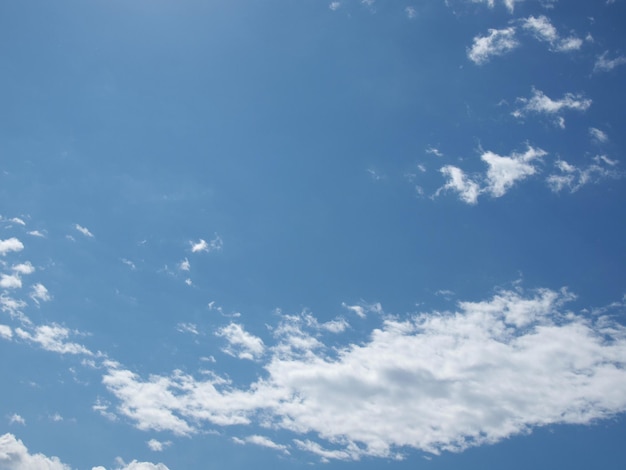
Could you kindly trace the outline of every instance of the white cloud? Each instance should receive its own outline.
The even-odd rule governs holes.
[[[469,204],[476,204],[481,191],[480,185],[475,181],[469,178],[460,168],[450,165],[446,165],[440,169],[440,172],[448,179],[444,186],[438,189],[435,195],[439,195],[442,191],[451,190],[457,192],[463,201]]]
[[[443,157],[444,155],[439,149],[433,146],[428,146],[425,151],[426,153],[434,155],[438,157]]]
[[[334,1],[329,4],[329,8],[333,11],[335,11],[340,8],[341,4],[339,1]]]
[[[559,192],[566,189],[573,193],[577,191],[586,184],[597,183],[605,179],[615,179],[623,176],[623,172],[616,170],[615,168],[618,162],[603,155],[598,155],[593,158],[593,163],[580,167],[575,166],[563,160],[558,160],[555,164],[557,172],[549,175],[546,180],[548,185],[553,192]]]
[[[18,275],[12,275],[2,274],[0,278],[0,287],[7,289],[14,289],[22,287],[22,281]]]
[[[26,423],[25,419],[21,416],[18,414],[14,414],[9,417],[9,424],[16,424],[25,425]]]
[[[0,307],[2,311],[8,313],[12,318],[16,318],[20,320],[24,323],[31,323],[21,310],[28,305],[23,301],[24,300],[11,298],[4,293],[0,295]]]
[[[242,439],[237,437],[233,438],[233,441],[239,444],[251,444],[276,450],[280,451],[286,454],[290,454],[289,453],[287,446],[275,443],[270,439],[264,436],[258,435],[252,435],[246,437]]]
[[[500,56],[505,54],[516,48],[520,44],[515,37],[515,27],[509,27],[502,29],[489,29],[487,36],[478,36],[474,37],[472,46],[467,52],[468,58],[478,65],[486,63],[494,56]]]
[[[27,232],[29,235],[42,238],[45,238],[45,234],[40,231],[36,230],[31,231]]]
[[[148,462],[141,462],[134,460],[127,464],[122,463],[122,467],[117,467],[116,470],[170,470],[167,466],[161,463],[156,464]]]
[[[554,115],[558,116],[559,113],[565,110],[585,111],[592,105],[592,100],[585,98],[579,94],[566,93],[560,100],[553,100],[546,95],[541,91],[533,88],[531,98],[517,98],[517,101],[521,103],[522,107],[514,111],[512,115],[517,118],[522,118],[532,113]],[[564,120],[560,117],[557,121],[558,126],[564,129]]]
[[[219,329],[215,334],[226,339],[228,343],[227,347],[222,350],[226,353],[239,358],[253,360],[259,358],[264,352],[264,345],[261,339],[245,331],[241,325],[235,323],[232,323]]]
[[[553,51],[562,52],[566,52],[581,49],[584,40],[574,36],[562,38],[546,16],[542,15],[537,17],[531,16],[522,20],[522,28],[532,33],[537,40],[549,43]]]
[[[516,3],[520,3],[525,0],[502,0],[502,2],[506,7],[510,13],[513,13],[514,9]],[[487,4],[489,8],[493,8],[495,6],[496,0],[468,0],[474,3],[480,3]],[[540,0],[540,3],[546,8],[550,8],[559,0]]]
[[[0,240],[0,255],[5,256],[9,252],[18,252],[24,249],[24,244],[18,239],[14,237],[4,240]]]
[[[163,451],[164,449],[168,447],[172,444],[171,441],[166,441],[162,442],[155,439],[152,439],[146,442],[148,446],[152,451],[159,452]]]
[[[589,133],[593,141],[600,144],[608,142],[609,139],[607,134],[601,130],[593,127],[589,127]]]
[[[184,260],[179,263],[179,269],[183,271],[190,271],[190,263],[188,259],[186,257]],[[203,241],[205,240],[200,240]]]
[[[484,152],[480,158],[490,166],[487,171],[486,180],[487,185],[485,189],[488,192],[494,197],[501,197],[518,181],[522,180],[536,173],[536,169],[531,162],[546,155],[546,152],[541,149],[537,149],[529,146],[525,153],[519,154],[514,152],[509,156],[501,156],[490,151]]]
[[[12,331],[10,327],[6,325],[0,324],[0,337],[9,340],[11,339],[13,335]]]
[[[217,234],[212,240],[208,242],[203,239],[201,239],[197,242],[190,241],[191,247],[191,251],[194,253],[199,252],[203,252],[220,251],[223,246],[223,241]]]
[[[28,450],[21,440],[17,439],[13,434],[7,433],[0,437],[0,467],[4,470],[71,470],[70,467],[64,464],[56,457],[48,457],[42,454],[30,454]]]
[[[23,275],[27,275],[33,273],[35,270],[34,266],[29,262],[27,261],[28,262],[18,264],[12,266],[12,270],[19,273]]]
[[[361,302],[357,305],[349,305],[342,301],[342,307],[354,313],[361,318],[365,318],[367,315],[367,313],[373,313],[382,314],[383,312],[382,306],[379,302],[368,304],[364,302]]]
[[[608,59],[608,51],[604,51],[597,59],[594,66],[594,72],[608,72],[621,65],[626,64],[626,56],[619,56],[613,59]]]
[[[178,332],[185,333],[190,333],[196,335],[200,334],[199,333],[196,325],[192,323],[179,323],[176,328]]]
[[[22,339],[36,343],[45,350],[62,354],[78,354],[93,355],[93,353],[83,346],[79,344],[65,341],[72,332],[68,329],[55,324],[50,325],[45,325],[37,326],[32,334],[20,328],[15,329],[15,333]]]
[[[574,313],[564,307],[575,298],[566,290],[540,289],[526,294],[520,288],[500,291],[487,300],[459,302],[455,311],[418,313],[404,317],[381,317],[381,325],[371,331],[368,337],[337,348],[320,343],[300,354],[288,354],[289,348],[280,347],[292,339],[288,328],[283,328],[259,372],[260,378],[248,386],[237,387],[216,375],[200,380],[178,370],[169,376],[152,375],[146,380],[116,364],[110,364],[102,381],[120,402],[119,411],[134,421],[139,429],[168,430],[182,435],[196,432],[203,421],[215,426],[257,424],[287,431],[306,438],[294,440],[297,446],[327,459],[356,460],[363,456],[394,458],[406,447],[429,452],[460,451],[469,447],[493,443],[538,427],[554,424],[588,424],[626,411],[626,328],[608,315],[592,316]],[[293,335],[306,334],[306,318],[301,318]]]
[[[82,226],[78,224],[75,224],[74,228],[85,236],[90,238],[94,238],[94,236],[87,228]]]
[[[437,190],[435,196],[439,195],[444,191],[451,190],[458,193],[461,200],[469,204],[477,204],[480,194],[487,193],[494,197],[501,197],[518,182],[536,173],[537,169],[532,162],[546,155],[546,152],[541,149],[528,146],[524,153],[513,152],[508,156],[501,156],[491,151],[485,151],[481,156],[481,160],[487,164],[488,168],[485,175],[477,176],[473,179],[468,177],[460,168],[448,165],[443,167],[440,171],[447,179],[445,185]]]
[[[46,287],[42,283],[38,283],[34,285],[33,284],[30,296],[37,304],[40,301],[46,302],[51,300],[51,297]]]
[[[415,7],[411,6],[407,6],[404,11],[408,19],[413,19],[417,17],[417,11]]]
[[[12,218],[11,217],[10,221],[19,225],[25,226],[26,224],[24,220],[20,218],[16,217]]]
[[[131,270],[136,270],[136,265],[131,261],[125,258],[122,258],[121,260],[125,265],[129,266]]]

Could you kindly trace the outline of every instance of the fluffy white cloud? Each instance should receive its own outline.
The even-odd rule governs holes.
[[[159,452],[163,451],[163,450],[171,445],[171,441],[166,441],[162,442],[155,439],[152,439],[146,442],[148,446],[152,451]]]
[[[11,339],[13,335],[12,331],[10,327],[6,325],[0,324],[0,337],[6,339],[10,340]]]
[[[519,43],[515,37],[515,27],[508,27],[503,29],[489,29],[487,36],[478,36],[474,37],[472,46],[467,52],[468,58],[478,65],[486,63],[494,56],[500,56],[505,54],[517,47]]]
[[[184,260],[179,263],[179,269],[183,271],[190,271],[190,263],[188,259],[186,257]],[[205,240],[200,240],[203,241]],[[192,249],[193,251],[193,246]]]
[[[16,335],[22,339],[36,343],[45,350],[62,354],[75,354],[94,355],[87,348],[79,344],[65,341],[72,332],[68,329],[55,324],[50,325],[41,325],[34,328],[34,332],[30,333],[20,328],[15,329]]]
[[[4,240],[0,240],[0,255],[5,256],[9,252],[18,252],[24,249],[24,244],[18,239],[14,237]]]
[[[2,274],[0,278],[0,287],[7,289],[14,289],[22,287],[22,281],[18,275],[12,275]]]
[[[18,264],[12,266],[12,270],[18,273],[23,275],[27,275],[33,273],[35,270],[34,266],[29,262],[27,261],[28,262]]]
[[[533,88],[532,93],[530,98],[517,98],[517,101],[522,104],[522,107],[514,111],[512,115],[517,118],[522,118],[532,113],[553,115],[557,115],[565,110],[585,111],[592,105],[592,100],[585,98],[579,94],[566,93],[560,100],[554,100],[550,98],[541,91]],[[556,122],[560,127],[564,128],[564,120],[560,117]]]
[[[94,238],[94,236],[87,228],[82,226],[78,224],[75,224],[74,228],[85,236],[89,238]]]
[[[363,456],[397,457],[402,448],[416,448],[427,452],[458,451],[477,445],[494,442],[550,424],[585,424],[626,411],[626,328],[606,314],[592,316],[570,312],[564,305],[575,297],[566,290],[541,289],[528,293],[515,289],[499,291],[488,300],[459,302],[455,311],[417,313],[404,318],[383,316],[381,325],[371,331],[367,339],[336,348],[317,341],[316,347],[298,351],[283,344],[307,334],[306,318],[274,335],[277,341],[263,366],[261,378],[248,386],[237,387],[215,375],[201,380],[177,370],[170,376],[151,376],[146,380],[114,363],[109,365],[103,382],[120,402],[119,411],[136,422],[140,429],[168,430],[182,435],[197,431],[203,421],[216,425],[255,423],[286,430],[309,440],[295,439],[296,446],[328,459],[356,460]]]
[[[559,160],[554,164],[557,172],[549,175],[546,180],[548,185],[553,192],[559,192],[566,189],[572,192],[576,192],[583,186],[587,184],[600,182],[602,180],[609,178],[613,179],[622,177],[623,173],[615,168],[618,162],[603,155],[593,157],[594,162],[582,167],[578,167],[563,160]]]
[[[13,434],[8,433],[0,436],[0,468],[4,470],[71,470],[69,466],[64,464],[56,457],[48,457],[42,454],[30,454],[27,448],[22,441],[16,438]]]
[[[148,462],[141,462],[134,460],[131,462],[121,467],[116,468],[116,470],[170,470],[167,466],[161,463],[156,464]]]
[[[487,184],[485,189],[494,197],[501,197],[518,181],[522,180],[536,173],[536,169],[531,162],[546,155],[546,152],[541,149],[535,148],[529,146],[525,152],[520,154],[514,152],[508,156],[501,156],[489,151],[482,154],[480,159],[489,165],[486,176],[486,180]]]
[[[237,358],[254,360],[261,356],[264,352],[265,347],[261,339],[245,331],[241,325],[235,323],[232,323],[219,329],[216,333],[217,336],[225,338],[229,345],[223,351]]]
[[[546,16],[542,15],[537,17],[531,16],[522,20],[522,28],[530,32],[534,37],[543,42],[549,43],[552,50],[559,52],[565,52],[580,49],[584,41],[578,37],[572,36],[562,38]]]
[[[626,56],[619,56],[613,59],[608,59],[608,51],[604,51],[597,59],[594,65],[594,72],[608,72],[621,65],[626,64]]]
[[[45,238],[45,234],[40,231],[36,230],[31,231],[27,232],[29,235],[42,238]]]

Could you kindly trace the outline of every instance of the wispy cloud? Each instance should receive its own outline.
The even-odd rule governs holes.
[[[519,43],[515,37],[515,27],[508,27],[503,29],[489,29],[487,36],[478,36],[474,37],[472,46],[467,51],[468,58],[476,64],[481,65],[489,61],[492,57],[504,55],[519,46]]]
[[[527,293],[520,289],[500,290],[488,300],[459,302],[453,312],[420,312],[403,318],[384,316],[365,340],[348,343],[338,349],[319,342],[301,354],[286,354],[281,345],[306,333],[307,321],[302,317],[296,328],[283,328],[264,363],[262,378],[240,389],[215,374],[203,381],[177,370],[169,376],[152,375],[146,380],[116,364],[109,364],[103,382],[120,402],[119,411],[134,421],[139,429],[166,430],[179,434],[195,433],[203,420],[214,426],[256,424],[257,417],[267,426],[296,434],[295,446],[326,459],[357,460],[363,456],[396,457],[406,447],[436,454],[494,442],[549,424],[586,424],[616,415],[626,409],[626,328],[608,315],[593,317],[574,313],[565,306],[576,297],[567,290],[540,289]],[[244,443],[273,444],[262,438],[238,438]],[[230,328],[236,335],[242,336],[238,328]],[[274,443],[279,451],[284,443]]]
[[[264,436],[258,435],[252,435],[244,438],[240,438],[234,437],[233,441],[239,444],[251,444],[276,450],[280,451],[286,454],[289,454],[288,447],[284,445],[278,444],[274,442],[270,439]]]
[[[204,239],[200,239],[196,242],[190,241],[191,249],[192,253],[203,252],[208,252],[217,251],[221,250],[223,246],[223,241],[217,234],[213,239],[208,242]]]
[[[598,56],[593,69],[594,72],[606,72],[610,71],[619,66],[626,64],[626,57],[621,55],[609,60],[608,56],[609,52],[606,51],[599,56]]]
[[[592,105],[592,100],[585,98],[580,94],[566,93],[560,100],[554,100],[550,98],[541,91],[533,88],[530,98],[517,97],[517,101],[523,105],[512,113],[515,118],[522,118],[530,114],[543,114],[557,116],[557,125],[563,129],[565,126],[564,119],[558,115],[565,110],[585,111]]]
[[[595,143],[602,144],[608,142],[609,139],[607,134],[601,130],[593,127],[589,127],[589,133],[592,139]]]
[[[74,228],[79,232],[85,236],[89,238],[94,238],[94,236],[87,228],[82,226],[78,224],[75,224]]]
[[[545,15],[536,17],[532,16],[521,20],[522,28],[530,33],[537,39],[543,42],[547,42],[552,50],[556,52],[566,52],[580,49],[583,44],[583,40],[575,36],[569,36],[564,38],[560,36],[556,29]]]
[[[342,4],[338,1],[334,1],[329,4],[329,9],[332,9],[330,10],[335,11],[339,9],[341,5]]]
[[[17,414],[14,414],[9,417],[9,424],[15,424],[26,425],[26,421],[25,420],[21,415]]]
[[[76,333],[68,329],[55,324],[50,325],[42,325],[35,327],[32,333],[19,328],[15,328],[16,335],[22,339],[38,344],[42,349],[61,354],[73,354],[92,355],[94,354],[85,347],[76,343],[66,341],[71,335]]]
[[[617,166],[618,162],[603,155],[593,157],[593,163],[583,166],[576,166],[563,160],[558,160],[555,164],[556,173],[550,174],[546,180],[550,189],[554,192],[559,192],[564,190],[568,190],[573,193],[577,191],[582,187],[588,184],[597,183],[605,179],[614,179],[623,177],[623,172],[617,170]]]
[[[37,303],[40,301],[46,302],[51,300],[51,296],[47,289],[42,283],[37,283],[32,286],[30,297]]]

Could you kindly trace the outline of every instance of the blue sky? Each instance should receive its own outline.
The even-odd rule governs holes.
[[[528,468],[623,468],[626,428],[626,246],[624,149],[626,46],[624,1],[507,0],[341,1],[28,1],[0,5],[0,355],[0,469],[158,470],[267,467],[278,468]]]

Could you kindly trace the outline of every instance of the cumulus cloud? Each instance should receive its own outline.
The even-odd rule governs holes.
[[[532,34],[538,40],[549,43],[551,50],[558,52],[566,52],[581,49],[583,40],[575,36],[561,37],[550,21],[546,16],[542,15],[537,17],[531,16],[521,20],[522,28]]]
[[[550,98],[541,91],[533,88],[532,93],[530,98],[517,98],[517,102],[522,103],[521,107],[513,112],[512,115],[517,118],[522,118],[533,113],[557,116],[557,124],[564,129],[564,120],[558,115],[565,110],[585,111],[592,105],[592,100],[584,98],[581,94],[566,93],[560,100],[554,100]]]
[[[0,278],[0,287],[7,289],[16,289],[22,287],[22,281],[18,275],[12,275],[2,274]]]
[[[408,447],[436,454],[495,442],[551,424],[586,424],[621,413],[626,407],[626,328],[607,314],[593,316],[574,313],[565,307],[576,297],[566,290],[539,289],[528,293],[518,289],[500,290],[487,300],[459,302],[455,310],[423,312],[401,317],[384,316],[366,339],[331,348],[318,340],[317,346],[304,352],[280,346],[292,340],[290,330],[283,328],[259,372],[260,378],[247,386],[238,387],[214,374],[201,380],[177,370],[169,376],[153,375],[145,379],[117,364],[109,364],[103,382],[119,400],[119,411],[134,421],[138,429],[167,430],[179,434],[198,432],[203,421],[215,426],[257,424],[292,432],[297,447],[328,459],[356,460],[364,456],[395,458]],[[307,333],[305,320],[291,330],[295,336]]]
[[[166,441],[162,442],[155,439],[152,439],[146,442],[148,446],[152,451],[159,452],[163,451],[163,450],[171,445],[171,441]]]
[[[476,64],[480,65],[489,61],[492,57],[504,55],[519,46],[519,43],[515,37],[515,27],[508,27],[503,29],[489,29],[487,36],[478,36],[474,37],[472,46],[467,51],[468,58]]]
[[[190,271],[190,263],[188,259],[186,258],[178,264],[180,265],[178,266],[181,271]],[[203,241],[205,240],[200,240]]]
[[[56,457],[48,457],[40,453],[34,454],[30,454],[26,446],[12,434],[6,433],[0,437],[0,467],[4,470],[72,470],[69,466],[64,464]]]
[[[29,262],[27,261],[28,262],[18,264],[12,266],[12,270],[18,273],[23,275],[27,275],[33,273],[35,270],[34,266]]]
[[[478,175],[473,178],[468,177],[461,169],[450,165],[443,167],[440,171],[447,179],[445,185],[437,190],[435,196],[450,190],[458,193],[460,199],[469,204],[477,204],[479,195],[486,193],[494,197],[501,197],[519,181],[524,180],[538,171],[533,162],[548,154],[541,149],[528,146],[525,152],[521,153],[513,152],[507,156],[501,156],[491,151],[484,151],[480,159],[488,165],[488,169],[484,175]]]
[[[11,339],[13,335],[12,331],[10,327],[6,325],[0,324],[0,337],[9,340]]]
[[[22,339],[35,343],[45,350],[62,354],[77,354],[92,355],[94,354],[85,347],[76,343],[66,341],[73,332],[56,324],[50,325],[41,325],[36,327],[32,333],[19,328],[15,328],[16,335]]]
[[[585,166],[576,166],[563,160],[558,160],[555,164],[555,168],[556,172],[549,175],[546,180],[547,184],[553,192],[559,192],[564,190],[568,190],[573,193],[577,191],[582,187],[588,184],[597,183],[605,179],[614,179],[623,177],[623,172],[616,170],[618,162],[603,155],[598,155],[593,158],[592,163]]]
[[[361,318],[365,318],[368,313],[373,313],[382,314],[383,310],[382,305],[378,302],[369,304],[365,302],[361,302],[356,305],[349,305],[342,301],[342,307],[354,313]]]
[[[10,252],[18,252],[24,249],[24,244],[18,239],[14,237],[4,240],[0,240],[0,255],[4,256]]]
[[[75,229],[85,236],[89,238],[94,238],[94,236],[87,228],[82,226],[78,224],[75,224]]]
[[[219,329],[216,333],[217,336],[225,338],[228,343],[227,347],[223,349],[227,354],[244,359],[254,360],[261,356],[264,352],[264,345],[261,339],[245,331],[243,327],[236,323],[232,323]]]
[[[190,241],[191,249],[192,253],[202,252],[206,252],[217,251],[221,250],[223,246],[223,242],[221,238],[216,235],[213,239],[208,242],[204,239],[200,239],[196,242]]]
[[[608,59],[608,51],[606,51],[600,55],[595,62],[593,72],[608,72],[621,65],[626,64],[626,56],[619,56],[612,59]]]

